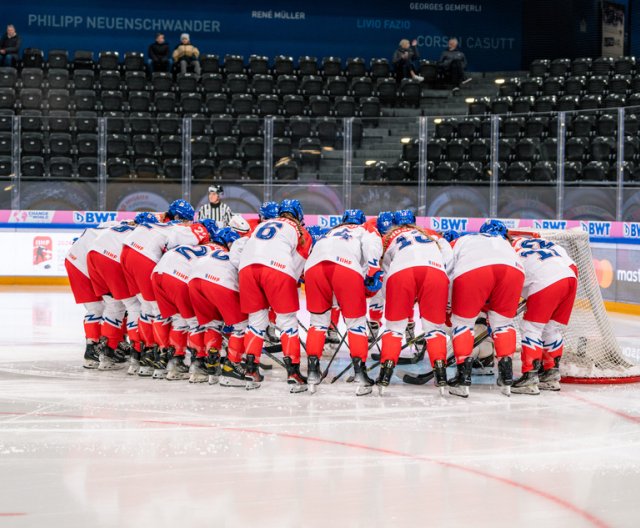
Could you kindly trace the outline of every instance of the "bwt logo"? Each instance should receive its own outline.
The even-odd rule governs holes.
[[[84,212],[74,211],[73,215],[74,223],[81,224],[99,224],[103,222],[111,221],[115,221],[117,216],[116,212],[85,211]]]
[[[561,230],[565,230],[567,226],[567,222],[560,220],[534,220],[533,227],[536,229],[546,229]]]
[[[467,231],[468,218],[455,218],[439,217],[441,218],[431,217],[431,228],[435,230],[444,231],[450,230],[461,231]]]
[[[319,226],[325,228],[331,228],[336,226],[340,224],[342,217],[337,215],[331,216],[319,216]]]
[[[611,222],[599,222],[595,221],[585,222],[581,221],[580,224],[582,230],[587,232],[591,236],[610,236]]]
[[[640,238],[640,223],[631,223],[625,222],[623,225],[623,236],[626,238]]]

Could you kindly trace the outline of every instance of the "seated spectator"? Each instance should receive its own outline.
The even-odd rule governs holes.
[[[165,41],[164,33],[157,33],[155,40],[149,47],[148,54],[152,64],[152,70],[155,72],[167,72],[169,68],[170,51],[169,46]]]
[[[174,63],[179,64],[181,73],[186,73],[189,65],[193,66],[193,70],[198,76],[202,72],[198,58],[200,53],[198,49],[190,43],[190,39],[189,34],[183,33],[180,38],[180,44],[174,49],[173,56]]]
[[[443,52],[438,62],[438,69],[445,79],[453,85],[453,92],[456,93],[458,91],[461,84],[465,84],[471,80],[471,78],[465,78],[464,71],[467,65],[466,58],[463,52],[458,49],[458,40],[453,38],[448,41],[448,49]]]
[[[392,61],[395,67],[396,78],[399,82],[405,78],[411,78],[416,79],[421,82],[425,79],[416,73],[415,62],[420,59],[420,58],[417,48],[417,40],[414,39],[411,43],[406,39],[402,39],[399,44],[399,46],[395,52]]]
[[[7,26],[6,34],[0,40],[0,66],[16,66],[19,56],[19,52],[21,43],[21,39],[17,34],[14,26],[11,24]]]

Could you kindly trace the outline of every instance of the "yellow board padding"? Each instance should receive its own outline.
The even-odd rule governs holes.
[[[0,276],[0,285],[22,285],[45,286],[69,286],[69,279],[66,277],[54,277],[32,276]]]
[[[610,301],[605,301],[604,303],[607,311],[617,312],[632,315],[640,315],[640,305],[638,304],[623,303]]]

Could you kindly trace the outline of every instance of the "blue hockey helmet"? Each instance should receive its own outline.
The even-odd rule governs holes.
[[[403,225],[414,224],[416,223],[416,219],[415,214],[410,210],[406,209],[404,210],[399,210],[394,213],[394,223],[399,226]]]
[[[365,223],[366,218],[362,210],[358,209],[346,209],[342,217],[342,223],[349,224],[356,224],[360,225]]]
[[[156,215],[150,212],[145,211],[139,213],[135,216],[134,221],[137,224],[155,224],[159,223],[158,219]]]
[[[215,235],[212,235],[212,241],[227,246],[225,247],[230,247],[232,243],[236,240],[240,238],[239,234],[231,228],[226,227],[217,231]]]
[[[295,217],[297,220],[302,221],[304,217],[302,207],[299,201],[295,199],[285,199],[279,204],[278,211],[278,215],[282,215],[284,213],[288,213]]]
[[[210,236],[211,240],[215,240],[214,239],[219,230],[217,224],[214,220],[208,219],[204,219],[199,222],[200,223],[207,229],[207,230]]]
[[[327,233],[327,230],[317,225],[312,225],[314,226],[308,226],[307,229],[312,238],[312,242],[315,246],[315,243]]]
[[[506,238],[508,231],[507,227],[502,221],[494,219],[488,219],[480,228],[479,233],[486,234],[492,236],[498,236]]]
[[[449,230],[442,232],[442,237],[450,243],[455,240],[461,236],[460,233],[454,230]]]
[[[262,220],[266,220],[275,218],[278,216],[279,206],[278,202],[271,201],[262,203],[260,207],[259,212],[259,218]]]
[[[168,212],[172,219],[186,220],[190,221],[193,220],[195,212],[193,206],[182,198],[171,203],[169,207]]]
[[[390,230],[394,223],[394,214],[389,211],[379,212],[376,222],[376,226],[380,234],[383,235],[387,233]]]

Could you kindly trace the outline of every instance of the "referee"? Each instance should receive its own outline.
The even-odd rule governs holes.
[[[198,220],[209,219],[216,221],[217,225],[220,227],[227,227],[232,216],[231,208],[222,202],[220,198],[224,191],[222,186],[213,184],[208,189],[208,198],[209,202],[200,207],[197,214],[198,216]]]

